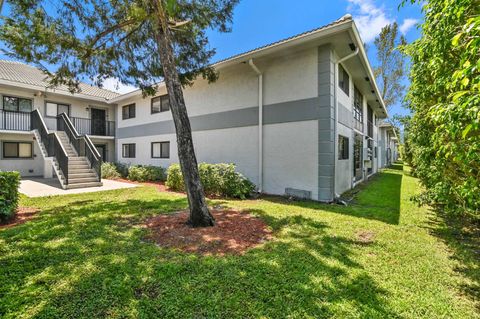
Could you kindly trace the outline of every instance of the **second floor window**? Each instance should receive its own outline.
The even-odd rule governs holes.
[[[52,102],[47,102],[45,106],[46,107],[45,114],[46,116],[51,117],[56,117],[61,114],[64,113],[68,115],[69,115],[69,105],[65,104],[61,104]]]
[[[349,96],[349,76],[348,74],[342,66],[342,65],[339,64],[338,67],[338,85],[347,96]]]
[[[31,99],[15,97],[7,96],[3,96],[3,109],[7,111],[24,112],[31,112],[33,109],[33,102]]]
[[[367,135],[372,138],[373,138],[373,112],[372,108],[368,105],[367,106]]]
[[[135,158],[136,156],[136,145],[134,144],[122,144],[122,157],[125,158]]]
[[[126,105],[122,107],[122,119],[126,119],[135,118],[136,114],[135,113],[136,106],[133,102],[133,104]]]
[[[363,97],[359,90],[355,87],[354,90],[353,112],[354,122],[355,128],[358,130],[363,131]]]
[[[168,95],[163,95],[151,99],[151,112],[152,114],[157,113],[168,111],[170,110],[170,104]]]

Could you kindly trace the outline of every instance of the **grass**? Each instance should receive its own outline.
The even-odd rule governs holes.
[[[250,251],[245,256],[201,257],[161,248],[142,240],[145,230],[139,226],[146,217],[186,208],[185,196],[157,192],[153,187],[35,199],[22,198],[21,205],[41,208],[41,213],[38,218],[20,226],[0,231],[0,318],[235,318],[327,317],[344,318],[478,318],[478,255],[456,235],[442,218],[423,207],[418,207],[408,199],[420,189],[416,180],[398,166],[380,174],[361,188],[353,205],[346,207],[307,202],[292,202],[276,197],[242,201],[218,200],[210,203],[241,209],[248,209],[265,220],[276,232],[275,240]],[[364,234],[368,234],[369,240],[362,240]]]

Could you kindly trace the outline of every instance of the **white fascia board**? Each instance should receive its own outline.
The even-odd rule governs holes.
[[[370,64],[364,47],[363,42],[360,37],[359,32],[354,22],[352,20],[352,31],[356,46],[360,48],[360,55],[359,55],[374,89],[377,97],[386,115],[386,118],[390,117],[386,108],[375,78],[373,71]]]
[[[79,98],[99,102],[108,103],[108,99],[97,97],[80,93],[73,94],[69,92],[61,90],[56,90],[51,88],[47,88],[42,86],[38,86],[24,83],[0,79],[0,85],[11,86],[11,87],[28,89],[44,93],[51,93],[71,97],[75,98]]]

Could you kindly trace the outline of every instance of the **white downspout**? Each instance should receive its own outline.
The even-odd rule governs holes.
[[[257,75],[258,77],[258,109],[259,107],[258,114],[258,191],[260,194],[263,190],[263,74],[257,67],[254,63],[252,58],[247,62]]]
[[[333,187],[334,199],[340,195],[336,193],[336,182],[335,182],[337,175],[337,167],[336,163],[338,159],[338,100],[337,96],[338,88],[337,90],[338,84],[338,65],[343,62],[355,56],[359,53],[359,49],[357,46],[354,52],[334,62],[334,104],[335,110],[334,143],[334,170]],[[349,87],[350,89],[350,84]]]

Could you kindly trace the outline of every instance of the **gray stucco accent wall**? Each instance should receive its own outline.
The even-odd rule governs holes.
[[[196,131],[222,129],[239,127],[254,126],[258,126],[258,106],[245,108],[190,117],[192,130]],[[318,98],[311,98],[267,105],[264,106],[264,124],[271,124],[315,120],[322,116],[321,111],[317,108]],[[120,128],[116,130],[116,137],[121,138],[140,137],[175,133],[174,125],[172,120],[151,123]]]
[[[335,119],[334,100],[334,72],[333,53],[330,45],[325,45],[318,48],[318,85],[319,107],[318,130],[318,200],[323,201],[330,201],[334,199],[334,188],[335,170],[334,145],[335,141],[334,132]]]

